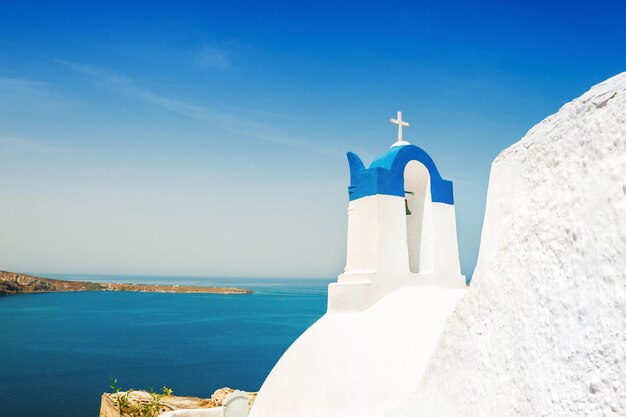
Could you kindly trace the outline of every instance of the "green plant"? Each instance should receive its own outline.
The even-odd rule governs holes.
[[[124,391],[117,385],[118,380],[112,377],[110,387],[113,392],[112,398],[114,399],[114,404],[120,414],[121,417],[155,417],[163,411],[164,405],[162,401],[164,397],[172,396],[173,390],[165,386],[161,390],[161,392],[156,392],[151,386],[147,391],[150,397],[149,401],[133,400],[131,397],[132,389]]]

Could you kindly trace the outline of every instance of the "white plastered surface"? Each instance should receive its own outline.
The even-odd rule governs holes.
[[[414,416],[499,416],[626,416],[626,72],[594,87],[531,129],[523,139],[500,154],[493,163],[478,263],[470,288],[449,320],[419,390],[410,407],[419,411]]]

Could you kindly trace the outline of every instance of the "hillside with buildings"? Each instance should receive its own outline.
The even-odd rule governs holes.
[[[122,283],[101,283],[82,281],[75,281],[50,279],[12,272],[0,271],[0,295],[11,295],[27,293],[66,292],[105,291],[161,292],[178,293],[204,293],[227,294],[251,294],[251,290],[240,288],[189,286],[169,285],[136,284]]]

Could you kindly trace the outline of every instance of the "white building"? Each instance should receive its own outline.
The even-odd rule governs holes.
[[[407,125],[398,113],[398,141],[367,168],[356,154],[348,153],[350,169],[348,237],[346,268],[337,281],[329,286],[328,312],[295,341],[279,361],[263,385],[251,413],[253,417],[327,417],[403,415],[393,411],[413,396],[445,322],[466,287],[465,277],[460,274],[452,183],[442,178],[434,162],[424,150],[402,140],[402,127]]]

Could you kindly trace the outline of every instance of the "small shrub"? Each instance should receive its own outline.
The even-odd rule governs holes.
[[[156,417],[164,410],[163,398],[172,395],[173,390],[165,386],[161,389],[161,392],[156,392],[151,386],[148,391],[150,398],[149,402],[139,401],[132,401],[130,396],[133,391],[132,389],[124,391],[117,385],[117,379],[112,378],[110,387],[113,392],[114,404],[119,412],[121,417]]]

